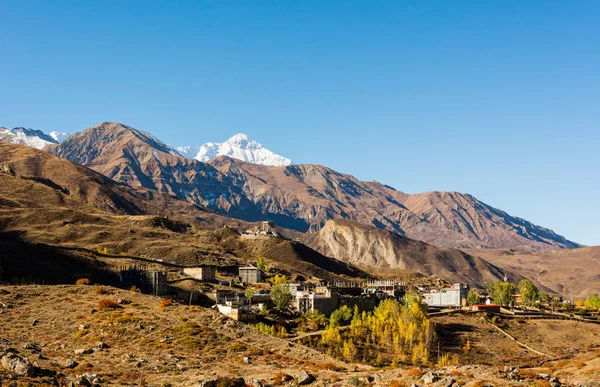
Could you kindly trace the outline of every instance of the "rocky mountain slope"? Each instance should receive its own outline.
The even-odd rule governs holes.
[[[434,274],[451,282],[475,284],[483,286],[486,281],[502,279],[505,274],[504,270],[476,256],[467,254],[457,249],[440,249],[419,241],[413,240],[393,232],[366,225],[362,225],[351,221],[338,219],[328,221],[320,231],[311,235],[307,242],[308,245],[325,255],[333,257],[360,267],[400,269],[410,270],[429,275]],[[521,277],[509,271],[507,274],[513,282],[517,282]]]
[[[185,158],[191,158],[200,161],[207,161],[215,158],[219,156],[226,156],[241,160],[246,162],[264,165],[275,166],[284,166],[291,165],[292,161],[271,151],[256,141],[241,133],[235,135],[225,142],[221,143],[210,142],[198,147],[185,146],[176,148]]]
[[[18,127],[10,129],[8,128],[0,127],[0,142],[19,144],[33,147],[39,149],[43,149],[46,145],[59,143],[52,135],[48,135],[41,131],[22,127]]]
[[[536,251],[517,249],[494,249],[466,250],[471,254],[477,254],[486,260],[509,270],[518,272],[545,287],[552,289],[559,294],[563,295],[566,300],[575,300],[585,298],[595,293],[600,293],[600,246],[548,251]]]
[[[0,204],[12,208],[53,206],[68,207],[79,207],[84,206],[111,213],[136,215],[151,214],[162,216],[185,215],[190,219],[206,217],[212,218],[223,217],[190,202],[173,196],[146,189],[134,188],[112,180],[104,175],[72,162],[26,146],[0,143]]]
[[[72,136],[61,144],[48,147],[49,152],[89,167],[107,176],[130,185],[148,188],[186,198],[229,216],[249,221],[271,218],[284,227],[300,231],[318,231],[329,219],[344,218],[386,229],[439,247],[478,248],[486,247],[550,249],[579,247],[578,245],[551,231],[487,205],[470,195],[453,192],[430,192],[419,194],[407,194],[376,182],[362,182],[352,176],[340,173],[324,166],[307,164],[276,167],[248,163],[228,157],[220,156],[206,163],[183,158],[173,149],[146,133],[118,123],[103,123]]]
[[[365,275],[351,265],[322,255],[302,244],[283,239],[261,240],[241,240],[239,232],[249,228],[250,224],[209,211],[188,201],[142,188],[134,188],[118,183],[92,170],[30,147],[0,143],[0,258],[4,263],[4,278],[33,278],[50,282],[59,277],[64,281],[73,274],[73,266],[78,272],[85,265],[77,256],[63,252],[72,250],[84,255],[96,254],[96,249],[106,248],[112,258],[150,259],[170,261],[180,265],[192,265],[205,264],[219,266],[225,271],[229,268],[254,262],[257,254],[262,254],[270,266],[288,273],[330,280],[340,279],[339,274],[351,278]]]
[[[579,246],[546,228],[537,226],[523,219],[511,216],[480,201],[470,195],[453,192],[430,192],[419,194],[406,194],[390,187],[376,182],[363,182],[350,175],[342,174],[324,166],[307,164],[284,167],[266,167],[242,162],[229,158],[220,157],[208,163],[229,177],[251,202],[258,204],[265,216],[278,218],[286,227],[306,231],[317,231],[330,219],[343,218],[388,229],[397,233],[441,247],[485,247],[508,246],[513,247],[530,246],[537,249],[571,248]],[[236,213],[237,217],[243,218],[243,214]],[[235,212],[235,207],[228,210]]]

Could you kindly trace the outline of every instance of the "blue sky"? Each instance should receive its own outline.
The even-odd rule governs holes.
[[[43,130],[79,131],[102,121],[119,121],[147,131],[173,145],[194,145],[223,140],[241,131],[295,162],[323,164],[363,179],[380,181],[409,193],[438,190],[469,192],[487,203],[547,227],[583,244],[600,244],[600,182],[598,178],[600,135],[600,2],[511,1],[196,1],[192,2],[116,1],[4,1],[0,1],[0,126],[25,126]]]

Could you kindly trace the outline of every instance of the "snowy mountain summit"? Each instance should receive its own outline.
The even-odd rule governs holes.
[[[282,156],[278,155],[267,149],[261,144],[244,134],[240,133],[235,135],[225,142],[221,143],[216,143],[210,142],[198,147],[178,147],[177,149],[184,157],[191,158],[204,162],[220,156],[227,156],[251,163],[272,166],[287,166],[292,164],[291,160]]]
[[[70,136],[70,133],[56,132],[54,131],[47,134],[42,131],[23,127],[9,128],[0,127],[0,142],[5,142],[24,145],[36,148],[41,149],[50,144],[58,144]]]
[[[58,143],[54,138],[41,131],[28,128],[18,127],[12,129],[8,128],[0,127],[0,141],[5,142],[24,145],[34,147],[38,149],[41,149],[49,144],[54,144]]]

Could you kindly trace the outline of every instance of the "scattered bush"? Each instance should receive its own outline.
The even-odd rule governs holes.
[[[101,286],[95,289],[95,293],[100,295],[104,295],[109,293],[109,290]]]
[[[121,307],[114,301],[109,299],[102,299],[98,301],[98,307],[100,310],[105,309],[116,309]]]
[[[414,377],[419,377],[419,378],[424,374],[422,370],[418,368],[413,368],[408,371],[408,375]]]
[[[91,283],[91,281],[87,278],[81,278],[76,281],[76,285],[90,285]]]
[[[130,289],[131,292],[140,292],[140,291],[134,284]]]
[[[173,305],[173,300],[169,298],[161,298],[159,305],[159,308],[165,308]]]

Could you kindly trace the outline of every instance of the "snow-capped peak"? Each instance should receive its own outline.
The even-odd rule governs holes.
[[[62,142],[72,135],[72,133],[70,133],[53,131],[49,133],[50,138],[51,137],[58,143]]]
[[[0,141],[16,144],[19,144],[34,147],[38,149],[42,149],[49,144],[54,144],[58,143],[54,138],[41,131],[28,128],[18,127],[10,129],[8,128],[0,127]]]
[[[273,166],[287,166],[292,164],[291,160],[282,156],[278,155],[267,149],[255,140],[253,140],[245,134],[239,133],[222,143],[209,142],[199,147],[194,147],[186,146],[177,148],[178,152],[185,157],[189,158],[193,158],[200,161],[206,161],[222,155],[227,156],[251,163]]]

